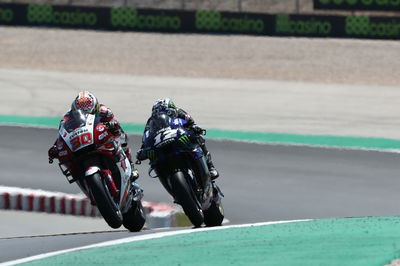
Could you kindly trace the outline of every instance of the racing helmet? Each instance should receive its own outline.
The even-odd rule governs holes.
[[[81,110],[86,113],[90,114],[94,114],[99,108],[99,104],[97,98],[91,93],[87,91],[81,91],[72,103],[71,108],[72,111]]]
[[[165,113],[169,116],[172,117],[176,117],[177,115],[177,110],[176,106],[173,101],[169,98],[161,98],[163,99],[159,99],[153,104],[152,111],[152,115],[160,114],[161,113]]]

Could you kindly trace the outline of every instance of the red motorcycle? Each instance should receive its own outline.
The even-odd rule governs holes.
[[[92,204],[97,206],[101,214],[110,227],[114,228],[118,228],[123,224],[129,231],[139,231],[143,228],[145,221],[145,214],[141,201],[143,193],[139,186],[130,181],[131,170],[131,165],[122,148],[120,138],[115,136],[108,131],[106,125],[100,121],[99,117],[92,114],[86,114],[80,110],[70,111],[70,115],[60,124],[58,140],[56,142],[56,148],[58,152],[59,167],[70,183],[76,182],[80,188],[91,201]]]

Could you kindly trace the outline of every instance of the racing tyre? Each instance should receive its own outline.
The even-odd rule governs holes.
[[[204,211],[204,223],[209,227],[222,225],[222,224],[224,217],[224,211],[223,207],[221,203],[217,203],[214,201],[212,201],[211,205],[208,209]]]
[[[132,204],[131,208],[127,212],[123,214],[123,224],[125,228],[132,232],[139,232],[143,227],[145,223],[146,217],[141,201],[137,201],[139,202],[132,202]]]
[[[87,177],[87,182],[92,194],[98,208],[100,212],[104,219],[110,227],[115,228],[119,228],[122,224],[123,218],[121,213],[118,207],[114,201],[105,183],[99,173],[96,173]]]
[[[188,217],[192,224],[196,227],[200,227],[204,220],[204,215],[199,203],[194,194],[190,186],[188,185],[183,173],[181,172],[177,172],[172,176],[171,181],[172,190],[176,201],[181,205],[185,213]]]

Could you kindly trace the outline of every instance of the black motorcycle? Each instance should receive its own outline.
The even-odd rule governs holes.
[[[223,194],[217,185],[211,181],[210,175],[203,151],[198,143],[198,137],[192,130],[185,128],[186,120],[178,118],[170,118],[167,114],[161,113],[153,117],[149,130],[146,131],[143,140],[144,145],[142,152],[150,162],[149,176],[154,178],[158,177],[164,187],[173,198],[175,203],[180,204],[191,222],[196,227],[200,227],[203,223],[207,226],[217,226],[221,225],[224,218],[224,213],[221,201]]]

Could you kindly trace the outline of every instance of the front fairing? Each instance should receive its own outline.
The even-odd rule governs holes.
[[[157,161],[164,159],[162,158],[180,154],[187,153],[193,154],[193,158],[199,158],[203,155],[203,151],[197,144],[192,142],[190,134],[186,130],[182,129],[178,129],[166,128],[166,129],[159,131],[145,139],[144,146],[148,154],[149,159],[154,163]]]
[[[173,119],[166,119],[166,117],[161,117],[162,122],[150,123],[150,127],[145,133],[143,138],[144,148],[147,153],[147,156],[150,160],[150,164],[153,166],[160,164],[166,163],[171,157],[175,157],[181,155],[197,160],[204,156],[203,151],[194,139],[191,131],[184,127],[187,122],[183,119],[177,118]],[[162,125],[165,127],[155,126],[157,125]],[[167,120],[168,123],[164,122]]]
[[[174,118],[176,119],[172,119],[170,123],[171,128],[182,128],[186,126],[187,122],[186,120],[179,118]]]
[[[71,111],[67,119],[62,122],[59,130],[59,134],[64,141],[72,152],[75,152],[93,144],[94,144],[94,139],[93,135],[95,122],[95,115],[91,114],[86,114],[79,110],[77,111]]]
[[[180,137],[184,135],[188,135],[190,133],[183,127],[186,125],[186,121],[184,119],[176,118],[171,118],[164,114],[158,116],[153,118],[150,123],[149,129],[144,132],[143,140],[144,147],[149,148],[155,146],[157,139],[157,135],[168,130],[179,130],[178,137]]]

